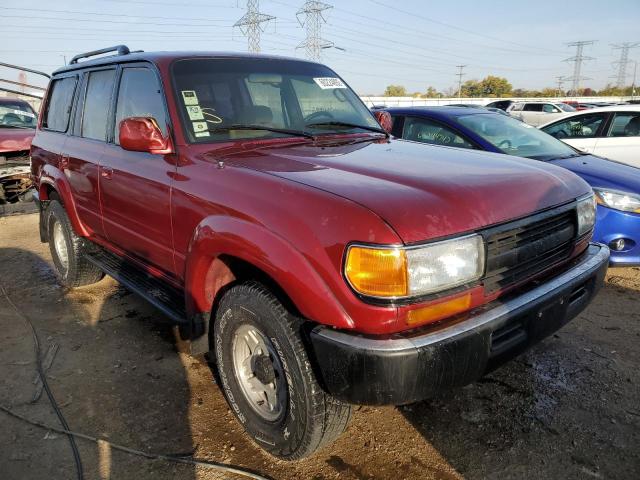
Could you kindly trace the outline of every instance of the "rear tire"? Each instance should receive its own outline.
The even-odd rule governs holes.
[[[233,287],[222,296],[214,320],[212,342],[219,376],[225,396],[235,415],[255,442],[274,456],[287,460],[297,460],[308,456],[335,439],[345,430],[351,415],[351,406],[335,399],[324,392],[318,384],[303,343],[301,333],[302,321],[290,314],[273,294],[259,283],[251,282]]]
[[[97,267],[88,261],[84,255],[90,248],[90,243],[77,235],[74,231],[64,208],[58,200],[50,200],[44,214],[44,218],[50,250],[59,282],[66,287],[78,287],[92,284],[98,282],[104,277],[104,273]]]

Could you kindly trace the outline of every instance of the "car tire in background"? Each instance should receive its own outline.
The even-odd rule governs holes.
[[[290,314],[276,297],[260,283],[250,282],[233,286],[222,297],[215,314],[212,339],[212,348],[224,394],[234,413],[255,442],[275,456],[287,460],[304,458],[335,439],[345,430],[351,415],[351,406],[335,399],[323,391],[316,379],[302,339],[302,321]]]

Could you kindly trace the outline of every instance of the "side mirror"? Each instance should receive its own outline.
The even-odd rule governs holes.
[[[377,110],[372,113],[384,131],[390,134],[392,130],[393,123],[391,115],[387,111],[381,110]]]
[[[173,153],[173,149],[169,138],[164,136],[154,119],[150,117],[130,117],[122,120],[119,125],[119,142],[121,147],[126,150],[146,152],[154,154],[166,154]]]

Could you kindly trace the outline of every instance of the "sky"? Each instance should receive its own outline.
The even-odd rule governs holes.
[[[640,0],[527,1],[509,0],[474,1],[366,0],[326,0],[333,8],[325,10],[321,36],[341,49],[323,49],[321,61],[335,70],[361,95],[381,94],[388,84],[401,84],[410,92],[424,92],[430,85],[441,91],[457,86],[457,65],[465,65],[463,80],[480,79],[490,74],[506,77],[515,88],[538,89],[557,86],[556,77],[572,75],[572,65],[562,60],[575,55],[575,49],[565,44],[580,40],[595,40],[583,53],[594,58],[584,63],[583,75],[593,78],[582,82],[582,86],[598,89],[616,81],[610,77],[618,72],[612,64],[621,52],[612,48],[612,44],[640,41]],[[245,12],[246,0],[31,0],[1,0],[0,7],[3,35],[0,44],[0,61],[51,72],[77,53],[125,43],[133,50],[174,50],[247,51],[247,40],[234,24]],[[261,37],[261,52],[304,58],[305,50],[297,48],[306,36],[295,15],[305,0],[260,0],[260,12],[277,17],[265,25]],[[0,69],[0,78],[16,79],[15,73]],[[630,59],[640,61],[640,46],[630,52]],[[632,64],[629,69],[629,85],[633,71]],[[29,81],[39,82],[29,75]]]

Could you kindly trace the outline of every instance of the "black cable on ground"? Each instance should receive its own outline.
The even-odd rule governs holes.
[[[34,426],[68,436],[73,451],[78,479],[83,480],[83,471],[82,464],[75,440],[76,437],[85,440],[109,445],[112,449],[121,451],[126,453],[151,459],[198,466],[205,468],[222,471],[257,480],[272,480],[271,478],[237,467],[215,462],[175,456],[148,453],[117,444],[109,441],[81,433],[71,431],[50,389],[42,366],[40,345],[36,330],[29,318],[16,306],[7,293],[2,284],[0,284],[0,290],[3,296],[20,317],[28,324],[32,332],[38,372],[51,404],[63,427],[59,428],[37,422],[15,412],[9,407],[0,404],[0,410],[13,417]]]
[[[96,443],[102,443],[110,446],[112,449],[121,451],[126,453],[151,459],[198,466],[210,469],[222,471],[238,475],[256,480],[273,480],[268,477],[243,469],[215,462],[188,458],[149,453],[137,450],[124,446],[102,439],[56,427],[51,426],[32,420],[13,411],[0,403],[0,410],[11,416],[29,424],[43,429],[70,436],[79,438]]]
[[[32,334],[34,346],[34,351],[36,358],[36,364],[38,373],[45,391],[49,399],[50,403],[65,431],[70,429],[63,414],[60,409],[56,400],[49,386],[42,364],[40,344],[38,336],[34,326],[29,318],[16,306],[7,293],[3,285],[0,283],[0,289],[4,297],[18,315],[30,327]],[[82,461],[73,435],[67,434],[73,454],[76,470],[78,480],[84,480]]]

